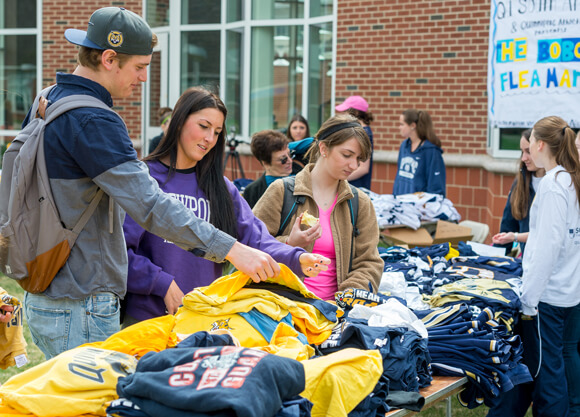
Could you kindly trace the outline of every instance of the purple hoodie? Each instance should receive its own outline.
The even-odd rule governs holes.
[[[126,296],[127,308],[126,313],[135,319],[144,320],[166,314],[163,299],[173,279],[185,294],[197,287],[206,286],[222,275],[222,265],[204,259],[146,231],[127,215],[123,228],[125,235],[129,262],[127,292]],[[251,209],[231,181],[225,178],[226,183],[233,200],[238,227],[239,242],[268,253],[278,262],[287,265],[296,275],[303,276],[299,259],[304,250],[280,242],[270,235],[264,223],[254,216]],[[194,170],[179,171],[165,184],[168,167],[158,161],[148,162],[151,176],[157,180],[162,190],[179,200],[199,217],[210,221],[209,202],[204,193],[199,188]]]

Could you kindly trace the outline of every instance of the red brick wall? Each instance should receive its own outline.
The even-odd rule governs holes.
[[[354,94],[359,94],[366,98],[375,117],[373,128],[376,150],[397,150],[401,141],[398,129],[399,114],[407,108],[426,110],[431,114],[436,132],[441,138],[445,152],[478,154],[485,153],[487,121],[487,68],[488,36],[490,1],[476,0],[472,1],[360,0],[338,0],[336,102]]]
[[[77,47],[66,41],[64,37],[64,31],[69,28],[86,30],[90,16],[97,8],[112,6],[123,7],[138,14],[142,14],[142,1],[138,0],[124,1],[104,1],[98,0],[75,2],[60,0],[43,0],[43,19],[43,71],[43,88],[56,82],[56,72],[73,72],[76,67],[76,59]],[[128,127],[131,139],[138,140],[141,134],[141,90],[136,90],[131,98],[114,101],[116,110],[120,113]]]

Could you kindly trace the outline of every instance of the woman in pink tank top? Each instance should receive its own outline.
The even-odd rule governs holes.
[[[323,255],[331,260],[328,270],[321,273],[314,279],[304,278],[305,285],[319,297],[326,300],[332,300],[336,291],[341,291],[347,288],[359,288],[376,292],[383,271],[383,262],[378,253],[379,230],[373,206],[368,196],[359,189],[358,196],[354,195],[347,181],[348,176],[364,161],[370,157],[371,145],[368,136],[356,118],[343,114],[332,117],[325,122],[315,136],[315,140],[307,153],[310,163],[295,177],[294,196],[304,196],[304,200],[278,239],[290,245],[302,247],[311,252]],[[281,214],[284,192],[283,181],[275,181],[254,207],[254,214],[265,222],[270,232],[275,235],[282,222]],[[320,220],[311,228],[301,224],[302,215],[306,210]],[[358,212],[355,228],[352,223],[350,206],[353,198],[358,198]]]

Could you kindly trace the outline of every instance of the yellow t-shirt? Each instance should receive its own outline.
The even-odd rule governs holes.
[[[27,344],[23,335],[23,320],[22,307],[20,301],[16,298],[8,294],[4,289],[0,287],[0,307],[4,305],[10,305],[15,307],[12,318],[9,323],[0,323],[0,369],[4,369],[17,364],[19,368],[28,362],[26,354],[26,348]]]
[[[137,359],[128,354],[86,346],[66,351],[49,360],[10,378],[5,384],[0,387],[0,398],[3,404],[13,408],[22,413],[31,413],[39,417],[76,416],[83,414],[94,414],[105,415],[107,403],[117,398],[116,387],[118,379],[134,372],[137,364]]]

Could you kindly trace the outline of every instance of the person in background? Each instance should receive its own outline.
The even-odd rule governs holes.
[[[158,117],[160,128],[163,130],[160,134],[152,138],[149,145],[149,153],[156,149],[164,135],[166,134],[169,123],[171,119],[172,113],[172,109],[169,107],[161,107],[158,111]]]
[[[357,288],[377,292],[383,269],[383,262],[378,253],[379,231],[374,208],[367,194],[358,192],[359,208],[356,224],[353,228],[350,209],[351,199],[355,198],[347,179],[371,154],[371,145],[365,131],[355,117],[345,114],[332,117],[325,122],[315,136],[315,140],[308,153],[310,163],[295,177],[294,196],[305,196],[305,202],[301,204],[277,239],[291,246],[305,248],[310,252],[320,254],[331,260],[328,270],[320,273],[316,278],[305,278],[304,283],[314,294],[325,300],[333,300],[336,291],[348,288]],[[266,191],[253,210],[257,217],[263,220],[271,234],[276,235],[282,223],[282,211],[285,189],[283,181],[275,181]],[[312,216],[319,217],[319,222],[305,230],[301,230],[301,220],[306,209]]]
[[[348,178],[349,183],[357,187],[362,187],[370,190],[371,186],[373,163],[374,140],[372,130],[370,126],[374,118],[371,112],[369,112],[369,104],[363,97],[356,95],[348,97],[341,105],[335,106],[335,110],[340,113],[347,112],[356,118],[362,126],[366,133],[371,143],[371,150],[370,157],[361,163],[359,167]]]
[[[568,388],[566,373],[570,373],[577,380],[580,373],[580,353],[577,348],[580,338],[580,253],[580,168],[579,155],[574,143],[575,133],[564,120],[555,115],[540,120],[534,125],[530,140],[530,153],[535,165],[546,170],[546,174],[540,185],[530,211],[530,230],[522,264],[523,268],[521,299],[523,315],[534,319],[539,327],[541,346],[541,362],[532,397],[534,416],[557,416],[578,415],[580,403],[577,384]],[[570,402],[574,406],[569,410]]]
[[[243,196],[252,209],[273,181],[291,175],[293,167],[293,161],[288,147],[289,139],[281,132],[274,130],[264,130],[253,134],[251,141],[251,151],[256,158],[264,168],[265,172],[257,179],[244,188]]]
[[[286,131],[286,135],[291,142],[298,141],[311,136],[310,135],[309,126],[307,121],[302,115],[296,114],[291,119],[288,126]]]
[[[219,263],[227,260],[254,280],[261,281],[278,274],[281,268],[270,255],[241,243],[234,237],[196,216],[181,203],[162,191],[156,181],[150,176],[148,167],[138,159],[126,126],[121,117],[107,109],[87,107],[70,110],[53,121],[45,128],[44,143],[47,172],[60,216],[65,226],[72,227],[100,188],[105,191],[98,207],[79,236],[65,264],[45,291],[37,294],[25,293],[24,312],[34,341],[48,359],[82,344],[105,340],[120,329],[120,301],[126,294],[128,259],[122,226],[126,213],[147,230],[200,257]],[[64,97],[78,94],[91,95],[112,108],[114,99],[129,98],[147,79],[147,71],[157,39],[144,19],[131,11],[118,7],[105,7],[97,10],[91,15],[87,30],[66,29],[64,38],[78,46],[78,65],[71,74],[57,73],[55,86],[48,95],[49,102],[54,103]],[[24,128],[34,116],[29,113],[23,123]]]
[[[184,204],[196,217],[208,221],[217,228],[238,239],[238,241],[268,253],[278,262],[288,265],[297,275],[316,275],[326,262],[323,257],[307,253],[301,249],[282,244],[271,236],[263,223],[256,218],[231,181],[223,176],[223,160],[226,137],[225,124],[227,113],[226,107],[218,96],[202,88],[194,87],[185,91],[177,102],[171,123],[163,141],[150,155],[144,158],[151,174],[163,190]],[[123,228],[125,235],[129,260],[128,288],[124,326],[143,320],[167,314],[174,314],[180,305],[184,294],[199,286],[206,286],[222,275],[221,265],[202,259],[147,231],[127,215]],[[278,132],[286,142],[284,135]]]
[[[440,139],[436,136],[431,118],[428,112],[414,109],[407,109],[399,116],[399,129],[402,137],[406,138],[402,143],[399,151],[397,172],[394,183],[393,194],[398,195],[419,192],[424,192],[446,196],[446,173],[443,159]]]
[[[297,142],[310,137],[310,133],[309,126],[307,120],[301,115],[297,114],[292,117],[286,130],[286,135],[291,142]],[[294,175],[301,171],[308,162],[306,158],[302,158],[294,157],[292,163],[292,174]]]
[[[541,181],[545,174],[545,169],[536,166],[530,155],[530,136],[533,129],[527,129],[522,132],[520,140],[521,157],[520,168],[512,185],[504,211],[500,228],[501,232],[492,237],[492,241],[495,246],[503,246],[509,254],[514,243],[518,243],[523,256],[529,233],[530,210]],[[534,388],[534,382],[516,385],[512,390],[501,394],[499,403],[490,409],[487,417],[524,417],[532,401],[532,396]],[[539,335],[533,321],[519,317],[514,323],[514,333],[519,335],[524,346],[524,361],[533,376],[537,373],[537,361],[540,355],[539,346]]]
[[[529,210],[538,189],[541,180],[545,174],[545,169],[536,167],[530,155],[530,145],[529,141],[531,133],[531,129],[523,130],[520,140],[521,157],[520,168],[510,190],[500,226],[500,232],[492,237],[492,241],[494,245],[504,247],[508,254],[511,250],[513,245],[519,243],[522,255],[523,255],[528,236],[529,228]]]

